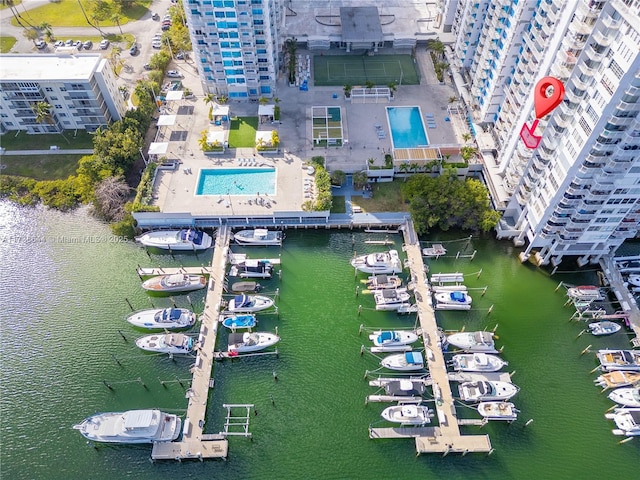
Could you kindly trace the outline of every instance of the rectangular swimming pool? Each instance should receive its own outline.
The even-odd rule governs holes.
[[[276,191],[276,168],[243,168],[241,169],[201,169],[199,175],[196,191],[196,195],[251,195],[264,194],[275,195]]]
[[[391,134],[393,148],[408,148],[423,147],[428,145],[428,141],[423,121],[420,107],[414,106],[412,107],[386,107],[389,127]]]

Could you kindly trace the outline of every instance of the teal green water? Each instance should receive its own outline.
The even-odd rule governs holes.
[[[514,400],[522,412],[517,423],[463,428],[466,433],[489,433],[494,450],[493,455],[416,456],[412,439],[370,441],[367,428],[381,424],[379,415],[386,404],[364,404],[365,396],[374,392],[364,379],[365,370],[375,370],[378,360],[370,354],[360,355],[360,346],[369,341],[358,333],[360,324],[370,327],[412,327],[416,317],[374,311],[372,296],[355,293],[364,275],[356,276],[347,262],[353,255],[382,249],[363,241],[384,237],[359,232],[289,229],[283,249],[246,249],[256,257],[282,256],[282,277],[266,281],[268,292],[280,288],[279,316],[260,315],[260,330],[277,330],[282,338],[278,356],[256,357],[217,365],[207,414],[206,433],[222,431],[226,403],[254,403],[256,411],[249,424],[254,439],[231,438],[228,461],[150,463],[151,446],[91,448],[71,426],[94,412],[155,407],[184,414],[191,359],[143,354],[132,341],[141,334],[123,320],[130,310],[125,298],[137,309],[171,305],[171,298],[149,298],[141,289],[135,266],[207,265],[212,255],[149,255],[133,243],[114,241],[107,228],[80,211],[72,214],[22,209],[0,202],[0,236],[2,324],[1,428],[0,477],[10,479],[216,478],[225,479],[372,479],[446,478],[450,479],[637,478],[640,441],[619,444],[603,414],[612,404],[592,385],[595,354],[579,355],[585,347],[629,346],[625,334],[604,338],[577,336],[584,325],[568,321],[572,313],[561,291],[554,291],[560,281],[587,283],[595,280],[595,272],[548,275],[546,271],[520,264],[511,243],[483,239],[447,244],[450,253],[478,250],[474,260],[445,257],[428,263],[432,272],[464,271],[468,288],[488,287],[484,297],[475,289],[472,312],[438,312],[439,323],[446,329],[482,329],[497,326],[498,342],[521,391]],[[203,293],[173,297],[177,305],[203,309]],[[473,416],[472,412],[460,406],[461,416]],[[462,236],[451,233],[444,241]]]

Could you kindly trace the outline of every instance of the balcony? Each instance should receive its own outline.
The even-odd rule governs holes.
[[[607,28],[612,29],[617,29],[621,25],[622,21],[621,19],[616,19],[612,18],[610,14],[608,12],[604,12],[601,16],[601,19],[603,23]]]

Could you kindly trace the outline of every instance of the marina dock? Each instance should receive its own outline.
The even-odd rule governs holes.
[[[420,245],[412,223],[407,222],[404,232],[405,250],[413,282],[415,286],[415,295],[418,308],[418,316],[423,334],[425,357],[432,382],[435,401],[436,417],[439,423],[438,427],[427,429],[420,429],[420,434],[415,437],[416,450],[418,454],[425,453],[462,453],[483,452],[488,453],[492,451],[489,435],[462,435],[459,428],[455,404],[444,357],[439,341],[439,332],[425,271]],[[375,429],[369,436],[388,434],[387,432],[377,432],[384,429]]]
[[[191,369],[192,377],[191,387],[187,392],[188,404],[186,417],[183,423],[183,434],[180,442],[154,443],[151,458],[155,460],[168,460],[226,458],[228,454],[228,442],[225,436],[220,434],[204,434],[205,419],[213,366],[215,360],[214,353],[217,335],[220,304],[222,299],[228,247],[230,236],[230,229],[226,226],[221,226],[218,231],[211,267],[206,270],[210,277],[206,297],[204,311],[201,318],[198,353]],[[163,269],[165,273],[173,273],[167,271],[172,269]]]

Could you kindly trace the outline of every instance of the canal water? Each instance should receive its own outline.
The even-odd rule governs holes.
[[[625,333],[601,339],[579,334],[585,325],[569,321],[572,313],[559,282],[593,283],[597,273],[564,265],[554,274],[519,262],[513,244],[487,238],[456,241],[465,235],[450,232],[423,241],[447,241],[448,256],[426,262],[431,272],[463,272],[474,301],[471,312],[437,312],[443,329],[497,329],[498,343],[521,390],[514,400],[522,414],[516,423],[463,428],[464,433],[490,434],[493,454],[416,456],[412,439],[369,440],[368,427],[383,426],[379,414],[387,404],[365,404],[365,396],[374,392],[365,379],[365,372],[377,369],[379,359],[359,348],[370,343],[360,327],[413,327],[416,317],[375,311],[372,297],[356,291],[365,275],[355,275],[348,261],[353,255],[385,249],[365,241],[386,239],[383,234],[330,230],[289,230],[283,248],[243,249],[253,257],[282,258],[281,276],[262,282],[267,293],[278,291],[278,315],[259,315],[259,330],[279,331],[279,356],[256,357],[215,364],[215,387],[211,390],[205,432],[214,434],[224,429],[225,403],[253,405],[249,428],[253,438],[231,437],[227,461],[150,462],[151,446],[90,446],[72,426],[92,413],[154,407],[184,415],[193,359],[144,354],[133,342],[141,334],[123,320],[130,310],[175,305],[203,310],[203,293],[152,299],[141,289],[136,266],[208,265],[212,255],[152,255],[134,244],[114,238],[106,227],[81,210],[67,214],[0,203],[0,284],[2,341],[0,477],[10,479],[172,479],[176,478],[263,479],[408,479],[427,478],[468,479],[511,479],[638,478],[640,441],[619,444],[603,414],[612,405],[594,384],[595,353],[580,354],[587,347],[629,347]],[[469,407],[459,406],[460,416],[477,417]],[[389,235],[396,247],[401,251],[400,235]],[[223,349],[225,332],[218,339]]]

